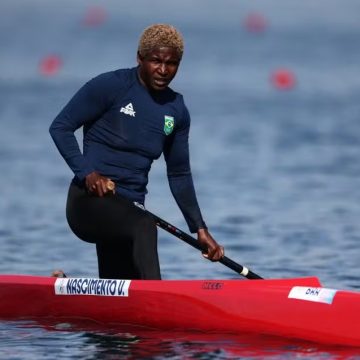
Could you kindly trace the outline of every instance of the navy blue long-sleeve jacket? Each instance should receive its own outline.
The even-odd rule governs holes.
[[[164,91],[150,92],[139,82],[137,68],[122,69],[102,74],[87,82],[73,97],[51,124],[50,133],[59,151],[75,175],[73,181],[83,185],[85,177],[95,170],[116,183],[116,192],[133,201],[144,203],[149,172],[153,161],[163,153],[167,166],[167,173],[171,191],[192,233],[205,226],[195,194],[190,167],[188,138],[190,125],[190,117],[181,95],[168,88]],[[83,126],[83,152],[79,147],[74,132]]]

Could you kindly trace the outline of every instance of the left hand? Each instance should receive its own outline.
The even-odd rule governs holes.
[[[224,257],[224,247],[219,245],[214,239],[208,231],[207,229],[199,229],[197,233],[198,237],[198,240],[202,246],[206,249],[206,252],[203,252],[203,256],[207,259],[208,259],[212,261],[217,261]]]

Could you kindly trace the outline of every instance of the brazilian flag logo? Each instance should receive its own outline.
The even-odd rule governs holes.
[[[166,115],[165,114],[164,125],[164,133],[167,135],[171,134],[174,128],[174,117]]]

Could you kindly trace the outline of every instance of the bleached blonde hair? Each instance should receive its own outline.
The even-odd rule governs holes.
[[[156,48],[161,47],[171,47],[176,49],[181,59],[184,49],[184,44],[183,37],[177,29],[171,25],[165,24],[154,24],[144,29],[142,34],[140,38],[138,48],[138,52],[141,56],[145,56],[151,51]]]

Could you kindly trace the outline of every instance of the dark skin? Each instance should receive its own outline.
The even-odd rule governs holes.
[[[162,91],[166,89],[177,73],[181,60],[181,55],[173,47],[159,47],[150,51],[144,55],[137,53],[137,61],[139,66],[138,71],[139,79],[142,85],[150,91]],[[197,231],[197,239],[204,249],[203,256],[212,261],[219,261],[224,255],[224,248],[217,243],[207,229],[202,228]],[[86,187],[90,193],[101,197],[109,193],[115,193],[115,189],[111,189],[112,181],[96,172],[93,172],[86,176]]]
[[[166,89],[177,73],[180,63],[181,57],[175,49],[170,47],[161,47],[152,50],[145,55],[137,54],[137,61],[139,66],[138,73],[140,81],[149,91],[161,91]]]

